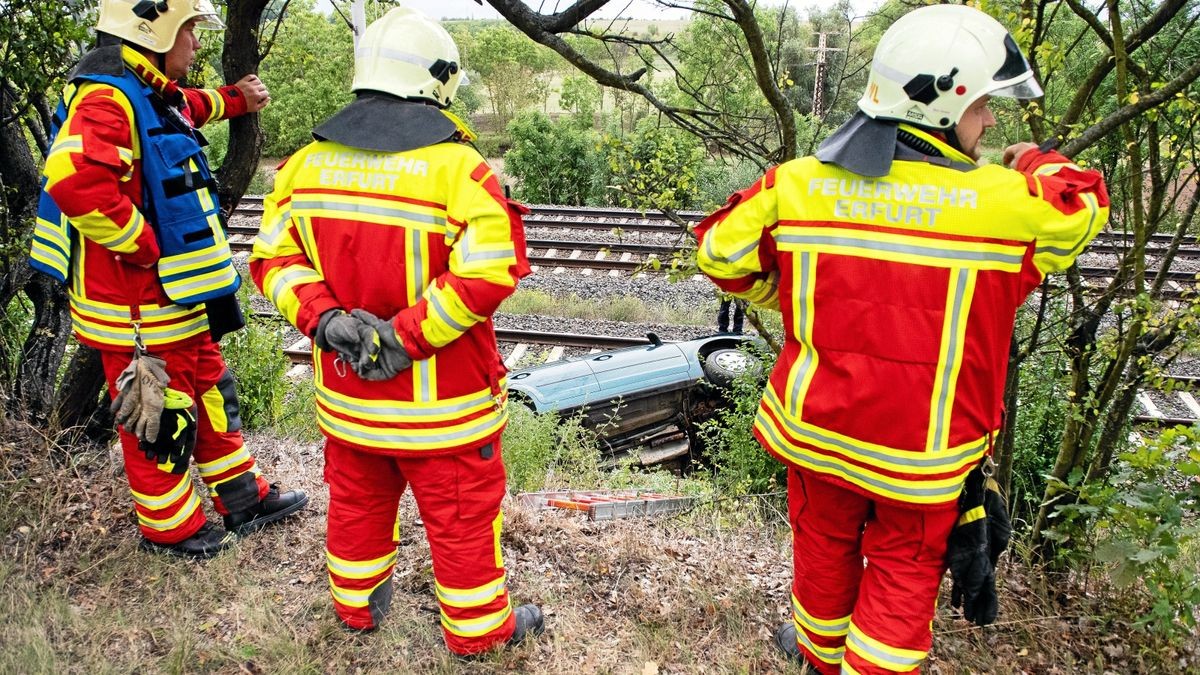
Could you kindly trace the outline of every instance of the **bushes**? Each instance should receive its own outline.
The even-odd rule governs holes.
[[[597,191],[598,161],[595,148],[596,134],[588,127],[573,121],[552,122],[545,114],[533,112],[521,114],[508,127],[512,145],[505,155],[505,172],[519,181],[515,193],[518,198],[532,203],[580,205],[593,203]]]
[[[249,284],[244,284],[238,295],[245,311],[246,327],[222,338],[221,349],[228,366],[236,378],[241,418],[245,429],[253,429],[273,424],[279,420],[284,400],[284,376],[290,363],[283,353],[282,324],[270,319],[261,319],[250,313]]]
[[[1134,625],[1149,629],[1156,637],[1170,643],[1191,637],[1200,618],[1200,580],[1194,560],[1200,540],[1200,480],[1200,432],[1195,428],[1177,427],[1122,454],[1109,479],[1075,486],[1077,502],[1060,507],[1060,521],[1046,535],[1059,542],[1070,541],[1073,545],[1059,549],[1064,561],[1072,569],[1084,569],[1085,578],[1097,572],[1089,562],[1100,562],[1099,572],[1121,589],[1138,599],[1143,610]]]
[[[599,455],[595,432],[584,428],[577,417],[564,420],[553,414],[539,415],[512,400],[509,406],[509,422],[502,438],[502,454],[508,475],[508,487],[511,492],[534,491],[555,488],[596,488],[600,482]]]
[[[713,467],[713,476],[718,490],[729,495],[759,494],[777,490],[786,484],[786,468],[764,450],[752,433],[753,424],[765,384],[774,360],[772,355],[764,350],[757,350],[753,353],[763,366],[759,369],[742,374],[734,382],[732,390],[726,395],[730,405],[716,412],[715,416],[701,425],[699,431],[707,456]]]
[[[705,160],[705,151],[696,138],[672,127],[660,126],[657,119],[648,117],[639,121],[633,133],[626,135],[605,134],[601,142],[600,151],[604,158],[602,183],[607,189],[602,198],[605,203],[645,210],[664,208],[682,209],[699,207],[700,193],[697,176]]]

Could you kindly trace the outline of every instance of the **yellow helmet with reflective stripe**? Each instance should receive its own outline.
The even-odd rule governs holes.
[[[465,83],[465,74],[460,66],[458,48],[449,34],[438,22],[415,10],[401,7],[393,9],[367,27],[357,46],[352,91],[380,91],[403,99],[428,101],[444,108],[450,105],[459,86]]]
[[[871,118],[907,122],[931,129],[952,129],[972,102],[983,96],[1006,96],[1021,99],[1037,98],[1043,94],[1031,67],[1008,31],[996,20],[982,11],[967,6],[939,4],[922,7],[905,14],[884,33],[875,51],[866,90],[859,102],[859,108]]]
[[[199,18],[195,27],[220,30],[225,27],[210,0],[102,0],[96,30],[118,37],[132,44],[157,53],[166,53],[174,44],[180,28],[191,19]]]

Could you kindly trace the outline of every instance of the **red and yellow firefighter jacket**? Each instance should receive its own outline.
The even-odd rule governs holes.
[[[381,318],[390,319],[414,366],[388,381],[363,381],[330,353],[313,346],[313,357],[319,427],[329,436],[366,451],[406,456],[428,455],[483,446],[495,438],[506,424],[506,369],[498,353],[491,315],[529,271],[519,205],[508,202],[493,171],[475,149],[462,143],[446,142],[399,153],[374,152],[325,141],[311,143],[289,158],[278,173],[274,192],[266,200],[262,224],[249,265],[257,286],[296,328],[312,338],[322,313],[333,308],[363,308]]]
[[[136,306],[142,320],[141,335],[147,347],[178,346],[208,332],[204,304],[186,307],[173,303],[166,295],[154,265],[161,255],[155,234],[142,212],[143,192],[142,152],[132,105],[123,93],[111,85],[86,81],[68,86],[63,99],[70,102],[64,122],[45,159],[45,189],[79,234],[71,253],[68,291],[74,331],[81,342],[100,349],[132,349],[134,335],[131,320],[132,307]],[[169,102],[181,101],[181,113],[195,126],[244,114],[247,103],[234,84],[214,90],[181,88],[168,79],[139,52],[126,46],[121,50],[125,66]],[[206,199],[216,199],[205,190]]]
[[[1057,152],[1025,152],[1016,171],[992,165],[966,171],[923,161],[895,161],[888,175],[872,180],[808,156],[779,165],[699,225],[698,265],[721,288],[758,305],[781,310],[787,340],[768,383],[753,427],[763,446],[787,465],[808,470],[867,495],[913,505],[939,505],[957,499],[966,473],[980,461],[998,430],[1010,339],[1017,308],[1047,273],[1066,268],[1107,221],[1108,198],[1101,174],[1080,169]],[[906,130],[934,144],[949,160],[974,163],[938,139],[907,126]]]

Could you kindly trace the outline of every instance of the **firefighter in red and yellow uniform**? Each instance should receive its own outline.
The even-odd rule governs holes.
[[[454,42],[441,26],[418,12],[397,7],[368,27],[357,48],[353,88],[358,98],[314,131],[317,140],[288,159],[277,175],[251,259],[254,281],[291,323],[312,338],[318,421],[325,436],[325,479],[330,489],[326,560],[334,605],[342,624],[358,631],[375,629],[389,608],[398,536],[397,506],[405,488],[411,485],[428,538],[445,642],[456,655],[474,654],[543,630],[539,607],[510,605],[500,544],[505,476],[499,437],[506,422],[506,370],[497,350],[491,315],[528,272],[520,206],[506,200],[495,174],[469,142],[474,136],[446,109],[464,77]]]
[[[120,437],[144,548],[194,558],[210,557],[233,543],[233,534],[246,534],[301,509],[308,500],[302,491],[282,493],[264,479],[242,440],[234,382],[210,333],[211,304],[237,310],[233,295],[239,282],[219,220],[215,187],[192,126],[260,110],[268,101],[267,91],[254,74],[217,90],[182,89],[175,81],[186,74],[199,45],[194,29],[223,27],[209,0],[168,0],[164,2],[106,0],[101,4],[96,48],[86,54],[74,70],[54,121],[56,135],[46,159],[44,184],[30,264],[67,283],[74,331],[80,343],[99,349],[111,394],[116,397],[118,374],[129,365],[138,339],[153,356],[163,359],[171,388],[195,401],[197,427],[193,456],[228,531],[208,525],[185,466],[165,466],[138,444],[140,439],[123,426]]]
[[[722,289],[759,306],[781,310],[787,340],[766,388],[753,428],[759,443],[788,467],[789,514],[793,532],[792,620],[776,631],[776,643],[790,659],[806,661],[822,673],[916,673],[931,645],[931,623],[965,475],[982,462],[1000,425],[1002,391],[1016,309],[1047,273],[1066,269],[1107,220],[1108,198],[1101,175],[1080,169],[1060,154],[1023,142],[1006,149],[1005,166],[978,166],[981,135],[996,122],[987,106],[990,96],[1036,97],[1042,94],[1023,55],[1001,24],[967,6],[937,5],[914,10],[896,22],[880,40],[859,112],[810,156],[778,166],[699,225],[698,266]]]

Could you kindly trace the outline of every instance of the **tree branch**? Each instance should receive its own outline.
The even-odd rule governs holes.
[[[1075,156],[1109,134],[1119,126],[1146,111],[1165,103],[1200,77],[1200,59],[1161,88],[1141,97],[1135,103],[1129,104],[1115,111],[1062,146],[1060,152],[1069,157]]]

